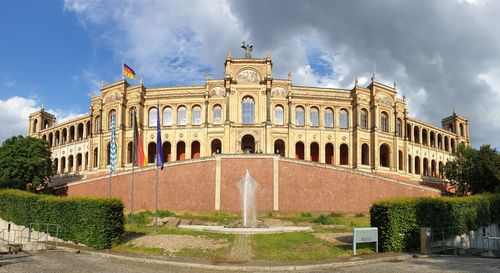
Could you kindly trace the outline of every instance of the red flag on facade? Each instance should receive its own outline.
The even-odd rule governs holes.
[[[139,133],[137,120],[136,116],[136,112],[134,110],[134,143],[133,143],[137,161],[137,165],[142,167],[147,165],[147,158],[145,155],[143,147],[142,139]]]

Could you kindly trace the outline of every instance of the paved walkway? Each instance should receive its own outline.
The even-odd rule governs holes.
[[[87,272],[121,272],[125,273],[138,272],[150,273],[155,272],[172,272],[203,273],[226,272],[228,270],[212,270],[186,267],[162,264],[147,263],[138,261],[126,260],[84,253],[78,254],[62,251],[44,251],[31,254],[11,255],[0,255],[0,273],[9,273],[13,272],[26,273],[51,272],[55,273],[64,272],[80,273]],[[382,262],[355,266],[351,267],[304,270],[298,270],[294,272],[316,272],[320,273],[333,272],[353,273],[360,272],[386,272],[390,273],[423,272],[437,273],[468,272],[500,273],[500,260],[498,259],[455,256],[443,256],[435,258],[412,258],[397,262]]]
[[[246,261],[250,260],[253,256],[252,251],[250,240],[251,235],[247,234],[242,234],[240,235],[236,235],[236,236],[235,240],[231,249],[230,256],[234,259],[238,261]]]

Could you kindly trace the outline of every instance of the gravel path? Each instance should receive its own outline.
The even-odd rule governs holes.
[[[246,261],[251,260],[253,256],[252,254],[252,250],[250,242],[250,236],[252,235],[246,234],[239,234],[241,235],[236,235],[235,241],[234,241],[232,249],[231,247],[230,257],[238,261]]]

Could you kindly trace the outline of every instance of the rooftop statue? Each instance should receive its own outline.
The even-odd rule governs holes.
[[[251,51],[253,51],[253,45],[247,44],[246,43],[244,40],[242,43],[241,49],[242,47],[245,51],[245,58],[252,58],[251,55]]]

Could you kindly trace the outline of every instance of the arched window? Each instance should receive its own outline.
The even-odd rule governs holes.
[[[362,145],[362,154],[361,158],[362,160],[361,164],[364,165],[369,165],[369,146],[365,143],[363,144]]]
[[[363,129],[367,129],[368,127],[368,113],[366,109],[361,109],[360,116],[360,127]]]
[[[192,109],[192,125],[201,125],[201,107],[199,106],[194,106]]]
[[[420,128],[416,126],[414,128],[414,143],[415,143],[419,144],[420,142]]]
[[[340,165],[348,165],[349,163],[349,152],[348,145],[344,143],[340,145]]]
[[[252,97],[248,96],[247,96],[242,99],[242,124],[254,124],[254,100]]]
[[[172,126],[172,108],[170,107],[165,107],[163,110],[163,126]]]
[[[347,129],[349,126],[348,115],[348,111],[345,109],[341,109],[340,112],[339,122],[340,128],[345,129]]]
[[[319,111],[316,107],[312,107],[311,109],[310,107],[309,120],[309,125],[313,127],[318,127],[319,125]]]
[[[275,125],[283,125],[284,123],[283,119],[284,113],[283,107],[281,105],[277,105],[275,108]]]
[[[215,105],[213,108],[213,124],[221,124],[222,122],[222,107],[219,105]]]
[[[295,108],[295,122],[296,126],[304,126],[304,109],[301,107],[299,106]]]
[[[36,133],[37,131],[38,121],[36,118],[33,122],[33,133]]]
[[[295,148],[295,159],[303,160],[304,158],[304,143],[299,141],[299,142],[296,143]]]
[[[399,149],[398,156],[398,168],[399,170],[403,170],[404,165],[403,158],[403,152],[400,150]]]
[[[464,127],[462,123],[459,124],[460,132],[460,136],[464,137]]]
[[[381,130],[385,132],[388,132],[389,130],[388,114],[384,111],[382,112],[381,113],[380,122]]]
[[[428,146],[428,136],[427,129],[423,128],[422,131],[422,144],[426,146]]]
[[[180,106],[177,110],[177,125],[185,125],[187,124],[186,115],[187,110],[185,106]]]
[[[334,147],[332,143],[327,143],[325,146],[325,163],[328,164],[333,164],[334,162]]]
[[[399,118],[397,119],[396,128],[396,133],[398,137],[402,137],[403,123],[401,119]]]
[[[325,111],[325,127],[328,128],[332,128],[334,125],[334,119],[333,110],[330,108],[326,108]]]
[[[310,155],[311,161],[318,162],[319,162],[319,144],[316,142],[312,142],[310,145]]]
[[[98,134],[101,130],[100,117],[101,116],[97,115],[94,122],[95,126],[95,133]]]
[[[385,167],[390,167],[390,147],[386,144],[382,144],[380,147],[380,166]]]
[[[108,118],[108,129],[111,130],[111,123],[112,123],[111,121],[113,117],[115,121],[115,129],[117,124],[116,115],[116,110],[113,109],[109,111]]]
[[[155,107],[153,107],[149,109],[148,122],[148,126],[151,127],[156,127],[157,117],[157,108]]]
[[[134,113],[136,109],[135,107],[131,107],[129,110],[129,127],[131,127],[132,129],[134,123]],[[136,120],[137,118],[137,116],[135,116]]]

